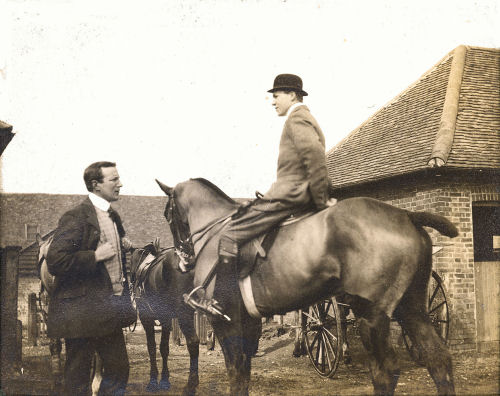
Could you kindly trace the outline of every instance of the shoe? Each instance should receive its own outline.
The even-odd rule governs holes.
[[[221,318],[229,322],[231,321],[230,317],[224,313],[222,308],[219,304],[215,299],[210,299],[202,298],[198,301],[192,296],[193,292],[189,294],[183,294],[184,302],[196,310],[199,310],[209,315]]]

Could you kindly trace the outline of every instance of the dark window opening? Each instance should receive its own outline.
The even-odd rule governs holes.
[[[484,261],[500,261],[500,202],[479,202],[473,204],[472,212],[473,222],[474,260],[479,262]]]

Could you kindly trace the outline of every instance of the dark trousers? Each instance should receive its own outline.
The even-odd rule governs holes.
[[[64,394],[68,396],[77,396],[75,395],[88,396],[90,393],[90,382],[91,366],[94,355],[97,351],[102,360],[103,368],[103,377],[99,391],[99,395],[123,395],[127,384],[129,373],[129,364],[123,331],[119,329],[112,333],[102,337],[88,338],[73,338],[65,339],[66,351],[66,359],[64,377]]]

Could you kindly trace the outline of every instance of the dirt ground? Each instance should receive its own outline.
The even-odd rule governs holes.
[[[352,364],[341,363],[334,379],[323,379],[317,375],[307,355],[297,359],[292,357],[293,343],[293,332],[289,331],[278,336],[277,325],[265,326],[259,349],[263,356],[253,359],[250,396],[276,395],[358,395],[373,394],[368,372],[364,362],[364,353],[358,336],[349,337],[351,342]],[[483,354],[453,354],[456,390],[458,395],[499,395],[499,355],[495,353]],[[23,344],[23,370],[3,379],[2,390],[5,395],[37,395],[50,394],[50,362],[48,345],[33,347]],[[228,395],[228,385],[223,356],[220,348],[217,344],[214,351],[208,351],[205,346],[200,346],[199,372],[200,382],[198,395]],[[145,336],[143,332],[127,333],[127,345],[131,368],[127,394],[132,395],[148,394],[145,390],[149,377],[149,360],[147,355]],[[401,369],[401,374],[395,395],[421,395],[436,394],[434,385],[425,368],[420,367],[410,360],[404,347],[396,347]],[[159,395],[180,395],[187,379],[189,367],[189,359],[185,345],[178,346],[171,343],[169,365],[172,386],[170,390],[155,393]],[[158,362],[161,368],[160,358],[158,353]]]

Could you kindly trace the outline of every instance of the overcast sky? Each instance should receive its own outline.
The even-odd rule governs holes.
[[[162,195],[153,179],[172,185],[192,177],[206,177],[233,197],[251,197],[256,189],[265,192],[275,178],[278,145],[284,119],[276,116],[268,92],[277,73],[294,73],[300,75],[309,94],[305,101],[325,133],[328,150],[377,110],[406,88],[460,44],[498,48],[500,12],[497,0],[467,1],[421,1],[247,0],[112,1],[54,0],[0,0],[0,119],[14,126],[16,135],[1,157],[1,187],[3,192],[86,193],[82,178],[84,168],[94,160],[116,161],[124,186],[121,194]]]

